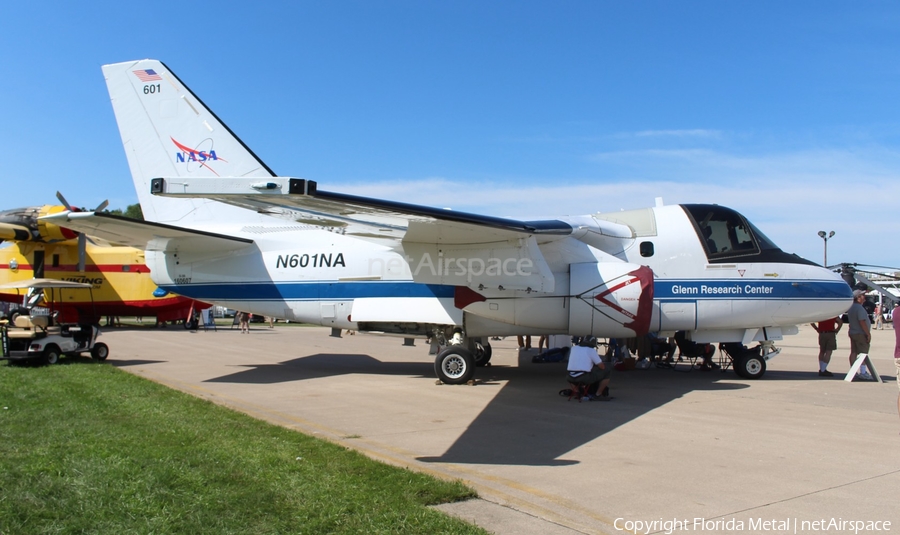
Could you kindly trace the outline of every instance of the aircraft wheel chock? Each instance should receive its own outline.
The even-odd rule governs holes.
[[[467,349],[461,346],[451,346],[438,354],[435,360],[435,373],[441,382],[449,384],[464,384],[468,382],[474,374],[475,366],[474,358],[471,352]]]

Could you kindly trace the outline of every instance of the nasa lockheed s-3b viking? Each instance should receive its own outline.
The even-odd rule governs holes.
[[[632,337],[656,330],[668,334],[684,329],[694,341],[760,343],[736,359],[736,371],[751,378],[762,374],[774,341],[797,332],[796,325],[836,316],[851,305],[851,289],[837,274],[779,248],[737,211],[717,205],[687,204],[532,221],[512,220],[319,190],[314,181],[277,176],[163,64],[155,60],[141,60],[102,67],[146,223],[97,212],[64,212],[43,217],[47,221],[119,243],[144,248],[152,276],[159,287],[184,296],[254,313],[339,328],[433,338],[447,345],[435,358],[435,372],[444,383],[465,383],[490,356],[489,336],[555,334]]]

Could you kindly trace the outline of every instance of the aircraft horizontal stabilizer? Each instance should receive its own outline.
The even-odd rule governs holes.
[[[76,212],[64,211],[55,214],[44,216],[39,219],[73,230],[111,242],[150,251],[166,251],[189,250],[195,253],[222,253],[243,248],[254,242],[252,240],[168,225],[137,220],[102,212]]]

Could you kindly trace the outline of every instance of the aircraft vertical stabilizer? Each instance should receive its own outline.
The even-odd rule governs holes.
[[[145,218],[152,221],[198,227],[211,221],[238,223],[258,222],[263,217],[252,212],[206,200],[167,199],[152,196],[150,182],[156,177],[195,178],[240,177],[244,176],[269,177],[276,175],[263,163],[160,61],[149,59],[102,66],[136,189]]]

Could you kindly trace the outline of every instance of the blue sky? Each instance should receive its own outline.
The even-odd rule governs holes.
[[[531,218],[653,206],[656,196],[668,203],[715,202],[740,210],[784,249],[821,263],[824,246],[816,231],[837,231],[828,244],[829,263],[844,261],[900,266],[896,237],[900,228],[891,210],[900,198],[900,6],[894,2],[599,2],[231,2],[205,4],[159,1],[150,3],[98,2],[3,2],[0,7],[0,178],[5,186],[0,209],[54,203],[57,189],[75,204],[92,207],[108,197],[113,208],[137,202],[100,68],[102,64],[152,57],[164,61],[268,165],[279,174],[317,180],[320,188],[504,216]]]

